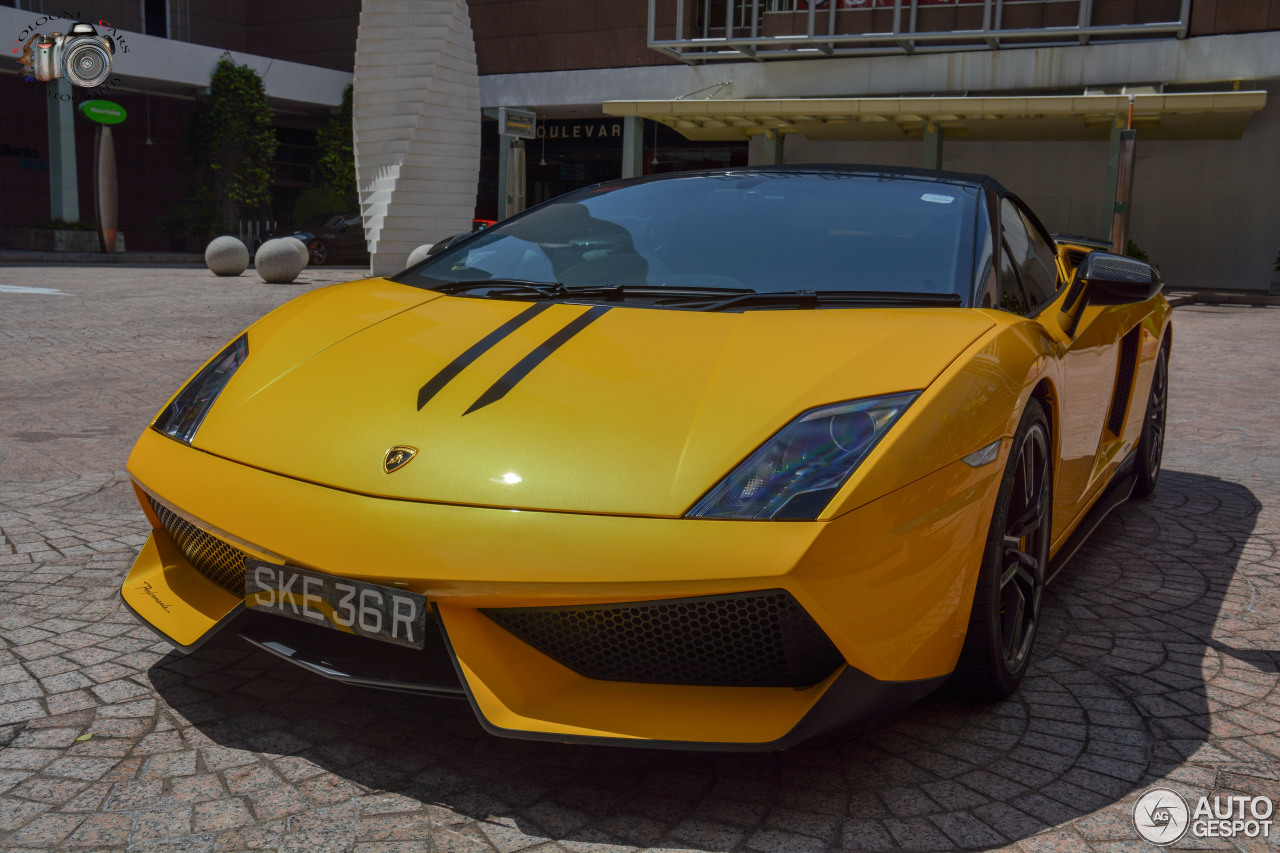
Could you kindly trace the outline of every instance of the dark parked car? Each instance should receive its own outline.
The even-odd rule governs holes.
[[[320,214],[293,226],[280,227],[269,232],[265,237],[272,238],[292,236],[302,241],[309,251],[311,264],[321,265],[341,262],[368,263],[369,257],[361,215],[356,212],[347,214],[337,213]]]

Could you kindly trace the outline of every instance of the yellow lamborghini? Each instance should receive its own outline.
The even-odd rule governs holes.
[[[127,606],[180,650],[228,630],[321,676],[361,685],[465,699],[491,733],[546,740],[713,749],[773,749],[916,700],[950,678],[959,690],[990,701],[1015,691],[1031,660],[1045,587],[1107,511],[1156,487],[1164,433],[1171,311],[1152,266],[1050,236],[1026,205],[986,176],[903,169],[798,166],[675,174],[602,184],[561,197],[479,232],[457,236],[403,274],[320,288],[268,314],[209,360],[167,404],[138,440],[128,466],[153,532],[121,587]]]

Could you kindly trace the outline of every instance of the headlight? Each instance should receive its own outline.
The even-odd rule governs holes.
[[[248,353],[247,335],[242,335],[228,346],[194,376],[154,422],[154,428],[167,435],[185,443],[190,442],[218,396],[237,368],[246,360]]]
[[[812,520],[817,517],[858,465],[921,392],[915,391],[822,407],[800,415],[740,464],[689,511],[688,518]]]

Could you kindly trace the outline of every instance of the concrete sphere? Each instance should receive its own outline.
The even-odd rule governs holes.
[[[281,239],[295,246],[302,260],[302,268],[304,269],[308,266],[310,259],[310,252],[306,245],[299,239],[292,236],[281,238]]]
[[[232,236],[219,236],[209,243],[205,251],[205,261],[208,268],[218,276],[238,276],[247,269],[249,262],[249,252],[246,246],[238,239]]]
[[[413,250],[409,255],[406,261],[406,267],[412,266],[420,262],[426,258],[428,253],[432,248],[434,244],[423,244]]]
[[[278,238],[265,241],[258,249],[254,257],[254,267],[263,281],[269,283],[290,283],[298,276],[303,266],[303,260],[295,246],[285,239]]]

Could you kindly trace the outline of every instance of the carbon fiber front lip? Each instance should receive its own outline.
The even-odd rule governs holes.
[[[428,643],[425,649],[417,650],[343,633],[334,629],[302,624],[276,615],[254,612],[249,608],[240,625],[239,636],[253,645],[322,677],[352,685],[412,694],[459,699],[465,698],[463,687],[456,680],[455,669],[448,659],[449,652],[440,638]]]

